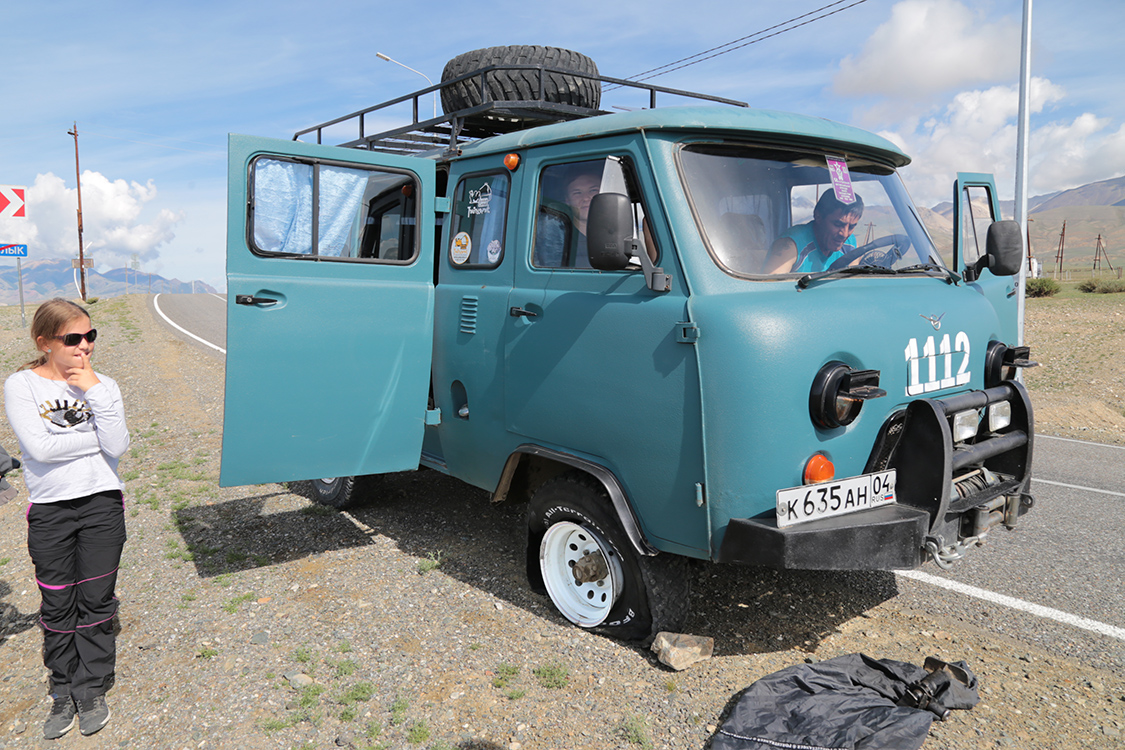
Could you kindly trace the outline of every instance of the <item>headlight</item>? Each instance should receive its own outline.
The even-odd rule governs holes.
[[[1005,402],[994,403],[988,407],[988,426],[990,432],[997,432],[1011,424],[1011,402],[1003,401]]]
[[[815,377],[810,392],[809,402],[810,416],[817,426],[828,429],[848,425],[856,419],[865,400],[885,396],[886,392],[878,388],[880,371],[876,370],[856,370],[841,362],[830,362],[822,367]]]
[[[976,436],[978,429],[980,420],[980,416],[977,410],[968,410],[954,414],[952,421],[952,426],[953,442],[956,443],[962,442]]]

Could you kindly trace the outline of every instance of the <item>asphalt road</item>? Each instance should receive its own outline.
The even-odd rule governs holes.
[[[898,603],[915,610],[959,618],[977,624],[987,632],[1029,643],[1097,665],[1125,672],[1125,541],[1125,448],[1038,435],[1035,443],[1032,492],[1037,503],[1014,530],[994,529],[984,547],[973,551],[947,571],[929,562],[916,572],[896,575]],[[219,358],[225,355],[225,295],[160,295],[155,296],[151,308],[177,335]]]

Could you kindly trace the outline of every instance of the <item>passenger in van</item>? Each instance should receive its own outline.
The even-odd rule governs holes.
[[[585,168],[571,175],[568,180],[564,198],[570,210],[575,231],[572,237],[571,251],[572,267],[590,268],[586,233],[589,208],[593,197],[599,194],[601,186],[601,171]]]
[[[856,193],[854,203],[848,204],[838,201],[834,190],[827,190],[816,203],[812,222],[794,226],[782,233],[772,246],[766,262],[766,272],[771,274],[788,273],[813,273],[829,269],[837,260],[856,247],[856,240],[853,232],[862,217],[864,206],[861,197]]]

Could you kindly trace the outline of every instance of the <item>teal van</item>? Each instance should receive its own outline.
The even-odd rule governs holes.
[[[736,102],[602,77],[568,52],[550,48],[496,48],[462,57],[437,86],[305,130],[291,141],[230,137],[226,399],[221,485],[310,480],[321,502],[340,508],[360,498],[363,476],[427,467],[491,492],[494,502],[525,503],[528,579],[569,621],[629,640],[680,627],[690,604],[691,559],[800,570],[911,569],[930,561],[945,568],[1031,508],[1032,407],[1015,372],[1034,363],[1019,342],[1016,286],[1024,249],[1018,224],[1002,221],[991,176],[958,175],[951,237],[930,236],[899,178],[909,158],[886,139],[824,119],[749,108]],[[825,200],[848,206],[835,257],[818,269],[785,254],[823,225]],[[599,109],[599,84],[631,87],[651,100],[644,109],[607,113]],[[390,129],[387,110],[412,105],[412,122]],[[422,119],[437,91],[446,113]],[[658,108],[659,97],[696,104]]]

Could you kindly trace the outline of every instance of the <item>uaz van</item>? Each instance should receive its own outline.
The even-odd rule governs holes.
[[[944,253],[923,224],[897,173],[910,159],[886,139],[824,119],[749,108],[736,102],[602,77],[587,58],[554,48],[493,48],[456,57],[437,86],[302,131],[292,141],[230,136],[226,403],[221,484],[310,480],[323,502],[340,508],[357,498],[358,477],[427,467],[490,491],[495,502],[526,503],[527,576],[569,621],[631,640],[678,628],[689,609],[689,560],[795,569],[911,569],[929,561],[947,568],[999,526],[1011,527],[1031,508],[1032,406],[1015,373],[1032,362],[1018,342],[1016,285],[1024,251],[1018,224],[1001,221],[991,176],[959,175],[954,187],[954,220]],[[823,218],[822,203],[847,206],[848,236],[823,267],[807,266],[804,243]],[[599,108],[602,84],[628,87],[650,99],[644,108],[608,114]],[[411,107],[411,122],[391,128],[386,112]],[[446,112],[424,120],[435,91]],[[657,97],[695,104],[658,108]]]

